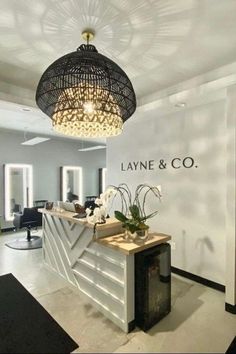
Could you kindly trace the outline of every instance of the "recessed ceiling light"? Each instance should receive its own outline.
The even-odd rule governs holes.
[[[186,104],[185,102],[179,102],[175,104],[175,107],[182,108],[183,108],[187,105]]]
[[[50,140],[50,138],[39,137],[35,137],[35,138],[30,139],[21,143],[23,145],[30,145],[30,146],[38,144],[44,142],[48,140]]]
[[[106,147],[106,145],[98,145],[94,146],[83,148],[78,149],[78,151],[88,151],[101,149],[105,149]]]
[[[23,107],[22,110],[23,111],[27,111],[25,112],[31,111],[31,109],[27,107]]]

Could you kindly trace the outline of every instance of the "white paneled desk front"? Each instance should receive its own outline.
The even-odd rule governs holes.
[[[151,234],[151,237],[144,244],[127,243],[122,236],[122,224],[115,219],[109,218],[105,224],[97,225],[96,230],[96,235],[94,238],[94,225],[89,223],[84,219],[77,219],[73,218],[74,213],[66,211],[62,213],[43,209],[38,210],[43,213],[43,251],[44,263],[79,289],[84,296],[100,311],[124,331],[128,332],[133,329],[135,316],[134,303],[134,254],[148,248],[153,247],[159,244],[170,240],[170,236],[162,234]]]

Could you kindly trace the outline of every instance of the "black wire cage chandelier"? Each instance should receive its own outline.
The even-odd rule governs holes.
[[[136,96],[131,82],[126,74],[115,62],[98,52],[94,45],[89,44],[94,35],[93,31],[88,30],[82,33],[83,38],[87,40],[87,44],[81,44],[77,50],[58,59],[49,66],[43,74],[38,84],[36,92],[36,102],[39,108],[52,119],[53,128],[60,133],[67,135],[83,137],[105,137],[114,136],[120,134],[122,130],[123,124],[135,111],[136,107]]]

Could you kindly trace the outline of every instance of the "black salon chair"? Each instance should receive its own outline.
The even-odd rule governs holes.
[[[42,226],[42,214],[38,212],[37,208],[33,207],[34,208],[24,208],[23,213],[16,213],[14,214],[13,225],[18,229],[22,229],[22,228],[26,229],[27,233],[27,237],[23,239],[17,239],[11,242],[6,243],[6,247],[7,246],[14,249],[26,250],[40,248],[42,247],[42,241],[41,237],[37,236],[31,236],[31,231],[33,228],[37,228],[38,226]]]
[[[84,208],[87,209],[88,208],[92,210],[93,211],[94,210],[96,206],[95,201],[85,201]]]
[[[67,191],[67,201],[69,202],[73,202],[74,200],[78,200],[78,195],[73,194],[70,190],[68,193]]]
[[[84,206],[85,210],[86,208],[90,208],[93,211],[97,205],[95,203],[96,198],[99,198],[96,196],[86,196],[86,200]]]

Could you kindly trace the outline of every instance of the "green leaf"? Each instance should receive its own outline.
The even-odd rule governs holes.
[[[139,208],[138,209],[137,205],[131,205],[129,208],[130,211],[133,218],[134,219],[140,219],[140,215]]]
[[[140,221],[144,221],[154,216],[159,212],[157,211],[155,212],[154,212],[142,218],[140,218]]]
[[[124,215],[124,214],[119,211],[116,211],[114,212],[115,218],[124,223],[129,219]]]

